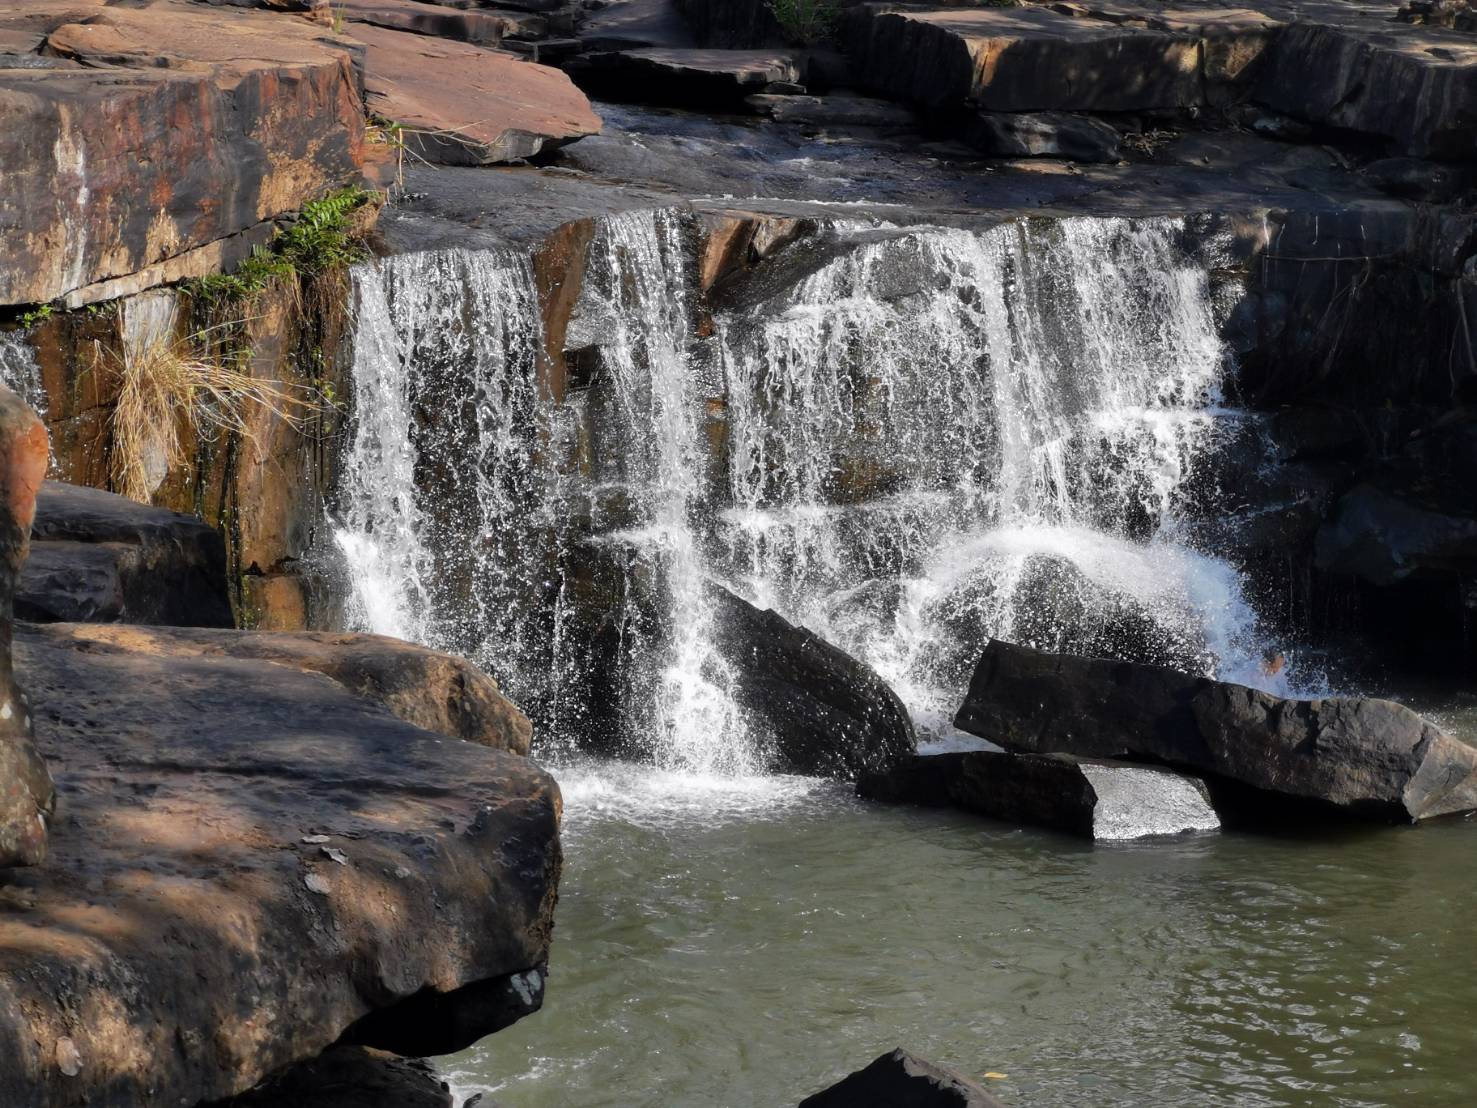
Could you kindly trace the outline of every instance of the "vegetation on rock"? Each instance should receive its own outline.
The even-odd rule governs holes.
[[[832,0],[768,0],[769,9],[789,40],[800,45],[810,45],[830,38],[833,34],[840,16],[840,7]]]

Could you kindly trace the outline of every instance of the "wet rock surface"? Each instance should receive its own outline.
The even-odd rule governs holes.
[[[890,769],[863,774],[858,780],[858,795],[871,800],[936,807],[952,807],[1009,822],[1051,828],[1097,840],[1119,841],[1218,829],[1219,823],[1202,782],[1164,769],[1056,755],[1030,755],[988,751],[911,756]]]
[[[226,587],[226,552],[221,534],[196,517],[138,503],[106,491],[47,480],[38,495],[30,558],[22,568],[16,598],[18,617],[34,622],[87,621],[231,628],[233,619]]]
[[[1415,821],[1477,808],[1477,749],[1449,736],[1405,707],[1380,699],[1288,700],[1239,685],[1199,678],[1162,667],[1043,653],[997,640],[987,645],[955,721],[960,728],[1014,751],[1147,760],[1223,778],[1295,802],[1310,802],[1356,817]]]
[[[976,1083],[957,1071],[928,1061],[900,1048],[879,1058],[835,1085],[800,1102],[799,1108],[956,1108],[1001,1108],[1001,1102]]]
[[[737,702],[753,716],[773,746],[775,767],[778,771],[851,779],[864,770],[879,769],[914,751],[913,725],[901,701],[873,670],[812,633],[791,624],[772,611],[762,611],[715,585],[709,593],[715,605],[716,641],[733,671]]]
[[[0,1102],[41,1106],[194,1103],[241,1093],[285,1066],[317,1055],[372,1013],[387,1011],[359,1041],[399,1053],[453,1028],[437,1049],[458,1049],[479,1026],[489,1032],[518,1008],[486,1004],[487,995],[540,996],[559,866],[557,787],[525,759],[416,728],[324,676],[254,659],[153,654],[73,627],[27,627],[17,635],[16,662],[31,684],[40,747],[54,765],[62,798],[47,865],[11,876],[0,891]],[[441,1007],[440,1022],[425,1019],[427,1003]],[[406,1020],[392,1013],[410,1000]]]

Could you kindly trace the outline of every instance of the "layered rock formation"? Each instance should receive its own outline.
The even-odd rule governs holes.
[[[1477,809],[1477,749],[1451,737],[1403,706],[1378,699],[1287,700],[1239,685],[1199,678],[1161,667],[1050,654],[996,640],[987,645],[955,721],[960,728],[1014,751],[1145,760],[1224,778],[1293,801],[1316,803],[1358,817],[1413,821]]]

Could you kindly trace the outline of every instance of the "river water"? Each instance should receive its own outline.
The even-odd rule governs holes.
[[[1472,958],[1477,895],[1471,876],[1472,820],[1462,819],[1416,828],[1363,827],[1288,836],[1209,834],[1135,845],[1102,845],[947,812],[877,806],[856,800],[845,786],[798,778],[703,779],[613,763],[555,766],[566,797],[566,861],[545,1010],[442,1064],[463,1091],[491,1090],[506,1108],[788,1106],[899,1044],[982,1079],[1005,1103],[1047,1108],[1087,1105],[1459,1105],[1473,1102],[1471,1000],[1477,993],[1477,961]]]

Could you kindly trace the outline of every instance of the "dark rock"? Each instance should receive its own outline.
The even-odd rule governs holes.
[[[599,131],[602,123],[582,94],[561,71],[475,46],[374,26],[358,25],[353,35],[365,45],[367,106],[374,113],[403,125],[406,143],[420,158],[448,165],[481,165],[522,160]]]
[[[851,95],[836,94],[825,96],[791,95],[775,95],[768,92],[747,97],[746,103],[753,109],[778,121],[816,126],[857,126],[913,129],[919,126],[918,116],[909,109],[889,101]]]
[[[327,676],[352,693],[382,705],[398,718],[426,730],[522,756],[529,752],[532,728],[523,711],[502,695],[495,681],[465,659],[386,636],[340,632],[283,632],[112,626],[70,627],[71,634],[99,649],[122,649],[160,658],[225,658],[260,661]]]
[[[246,253],[269,229],[269,221],[358,176],[365,126],[351,55],[306,21],[265,12],[221,12],[193,5],[162,2],[103,6],[59,3],[49,10],[62,16],[60,27],[44,24],[47,54],[81,64],[65,68],[10,68],[0,75],[0,163],[6,166],[6,186],[0,198],[0,305],[63,300],[70,306],[118,296],[154,285],[217,270]],[[0,13],[0,31],[34,11]]]
[[[983,153],[998,157],[1054,157],[1083,162],[1111,163],[1120,160],[1119,133],[1105,122],[1085,116],[1051,112],[1033,113],[1005,113],[981,112],[974,117],[967,133],[968,142]]]
[[[673,48],[689,48],[698,45],[673,0],[617,0],[589,14],[580,30],[580,36],[587,50],[604,51],[648,47]]]
[[[929,1062],[899,1048],[830,1087],[805,1099],[798,1108],[1002,1108],[1001,1103],[977,1084],[955,1070]]]
[[[372,1045],[400,1053],[442,1053],[507,1019],[509,1005],[488,1006],[486,997],[529,985],[547,961],[560,860],[558,786],[524,758],[423,731],[317,673],[255,659],[154,654],[106,636],[137,629],[30,626],[17,632],[17,667],[31,685],[38,741],[64,793],[46,867],[16,873],[0,892],[0,1103],[40,1108],[149,1104],[192,1105],[244,1092],[291,1064],[316,1057],[370,1014],[411,1002],[406,1019],[381,1018]],[[429,996],[465,1011],[428,1024],[423,1013]]]
[[[1381,190],[1398,198],[1431,203],[1445,203],[1454,200],[1464,191],[1472,187],[1473,177],[1472,172],[1461,167],[1432,162],[1416,158],[1385,158],[1365,165],[1360,172]]]
[[[335,1046],[317,1058],[299,1064],[244,1095],[217,1104],[214,1108],[454,1108],[454,1101],[448,1087],[425,1061],[408,1059],[357,1046]]]
[[[225,546],[221,535],[198,518],[143,504],[97,489],[47,480],[39,493],[33,533],[33,555],[22,571],[16,598],[18,616],[31,621],[107,621],[203,627],[232,627],[234,623],[227,593]]]
[[[0,385],[0,867],[31,866],[42,862],[46,853],[48,822],[54,814],[56,799],[52,778],[35,741],[31,704],[14,679],[12,660],[13,601],[19,570],[26,557],[36,494],[48,463],[47,433],[36,414],[10,389]]]
[[[1360,817],[1413,821],[1477,808],[1477,752],[1400,705],[1377,699],[1288,700],[1238,685],[1188,675],[1162,667],[1043,653],[996,640],[986,647],[954,723],[964,730],[1015,751],[1146,760],[1223,778],[1292,800],[1321,805]]]
[[[1464,574],[1477,565],[1477,517],[1434,508],[1391,493],[1369,483],[1362,483],[1341,497],[1317,534],[1314,559],[1318,567],[1326,572],[1358,578],[1377,585],[1390,585],[1414,576]]]
[[[762,611],[715,585],[711,589],[718,646],[732,668],[737,700],[766,731],[773,745],[775,767],[778,771],[852,779],[862,771],[884,768],[914,750],[916,742],[908,713],[896,695],[873,670],[809,631],[794,626],[772,611]]]
[[[1100,840],[1115,841],[1217,829],[1220,825],[1203,782],[1165,769],[1118,762],[1085,760],[1057,754],[1036,755],[986,751],[908,757],[893,768],[865,773],[858,779],[857,794],[867,799],[938,807],[947,806],[1008,822],[1046,827]]]
[[[804,76],[803,57],[795,52],[781,51],[646,48],[595,53],[582,59],[582,67],[575,71],[581,86],[615,100],[711,107],[738,106],[748,95],[760,93],[775,83],[799,83]]]

